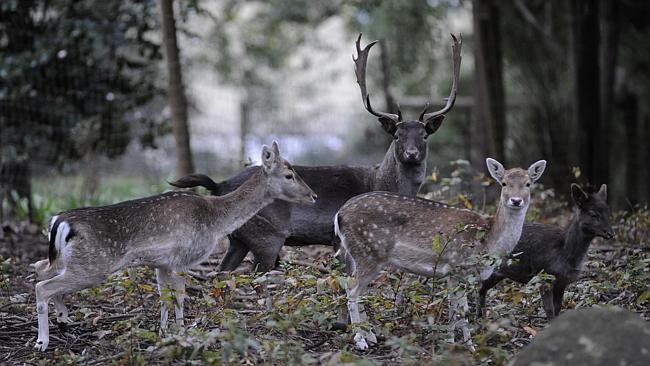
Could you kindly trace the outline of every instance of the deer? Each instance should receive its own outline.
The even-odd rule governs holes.
[[[486,158],[487,169],[493,179],[501,185],[501,192],[494,218],[470,210],[452,207],[438,202],[387,192],[370,192],[355,197],[346,202],[337,213],[334,220],[335,232],[341,243],[340,253],[351,263],[351,280],[347,289],[347,303],[351,323],[355,328],[360,322],[359,297],[363,295],[367,287],[383,269],[390,267],[424,276],[447,275],[454,269],[460,268],[464,272],[477,272],[482,280],[488,278],[494,269],[494,264],[486,264],[482,269],[464,263],[470,256],[488,254],[499,257],[511,252],[519,239],[530,200],[531,185],[540,178],[546,166],[546,160],[535,161],[527,170],[516,168],[506,170],[496,159]],[[372,333],[358,329],[354,337],[355,347],[360,350],[365,350],[369,347],[366,338],[376,344],[376,339]],[[466,294],[450,295],[450,319],[455,318],[458,306],[467,306]],[[450,332],[452,338],[456,325],[462,325],[463,341],[471,345],[471,336],[465,320],[451,321]],[[431,244],[439,236],[447,237],[445,247],[438,250]],[[450,277],[449,288],[457,284]]]
[[[220,271],[233,271],[239,266],[249,251],[254,252],[256,271],[265,272],[274,268],[282,245],[299,246],[315,244],[332,244],[335,238],[332,220],[337,210],[349,199],[362,193],[379,190],[395,192],[415,197],[426,175],[427,139],[439,129],[446,115],[452,108],[456,98],[460,67],[462,38],[452,35],[452,50],[453,76],[451,90],[443,109],[428,113],[428,103],[417,120],[403,120],[400,110],[395,114],[377,111],[372,107],[366,85],[366,70],[369,52],[375,41],[361,48],[361,33],[356,40],[355,74],[365,108],[371,114],[377,118],[383,130],[394,138],[381,163],[375,166],[294,166],[295,169],[321,198],[312,206],[297,205],[287,202],[277,202],[268,206],[229,236],[230,245],[226,254],[219,266]],[[212,195],[219,196],[234,190],[261,167],[253,166],[218,184],[206,175],[197,174],[184,177],[170,184],[179,188],[205,187]]]
[[[262,166],[234,191],[222,196],[202,196],[193,192],[174,191],[106,206],[79,208],[58,214],[49,221],[49,257],[34,264],[39,280],[35,287],[38,322],[38,338],[34,348],[44,352],[49,344],[48,301],[53,298],[58,323],[70,322],[62,296],[93,286],[104,281],[113,273],[127,267],[148,266],[155,268],[158,290],[161,296],[168,286],[173,290],[176,324],[183,327],[183,304],[185,297],[185,280],[179,273],[205,260],[214,250],[218,239],[237,229],[265,206],[276,200],[283,200],[300,204],[313,204],[317,196],[289,163],[281,157],[277,143],[273,142],[272,147],[262,146]],[[168,311],[166,303],[161,301],[160,331],[167,329]]]
[[[557,226],[539,223],[524,223],[521,237],[512,252],[514,257],[510,262],[502,265],[483,282],[478,294],[477,313],[479,317],[483,316],[488,291],[506,278],[524,284],[528,282],[541,271],[556,276],[551,286],[540,286],[540,291],[544,310],[549,321],[560,314],[564,293],[567,286],[577,281],[582,271],[583,264],[591,242],[596,237],[610,239],[615,236],[609,220],[610,210],[607,204],[607,187],[604,183],[596,194],[588,194],[578,185],[574,183],[571,186],[571,196],[576,208],[570,225],[564,230]]]

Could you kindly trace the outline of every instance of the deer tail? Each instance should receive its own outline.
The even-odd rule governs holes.
[[[347,248],[347,243],[344,234],[340,231],[338,212],[337,212],[334,218],[334,228],[335,236],[339,238],[340,245],[338,250],[335,254],[335,257],[346,265],[346,271],[351,274],[356,272],[356,264],[353,257],[350,254]]]
[[[58,255],[66,245],[68,240],[72,237],[73,233],[70,225],[67,221],[58,219],[58,216],[54,216],[50,221],[50,230],[48,234],[49,240],[49,251],[48,255],[50,266],[52,266]]]
[[[193,188],[199,186],[203,187],[210,191],[212,195],[219,195],[220,191],[219,184],[214,181],[209,177],[203,174],[190,174],[172,182],[167,182],[171,185],[178,188]]]

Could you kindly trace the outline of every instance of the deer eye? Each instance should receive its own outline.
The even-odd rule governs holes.
[[[526,183],[526,187],[530,187],[531,185],[531,183]]]
[[[294,177],[294,175],[292,174],[287,174],[289,175],[285,175],[285,178],[288,180],[292,180]]]
[[[505,187],[507,185],[505,184],[507,183],[503,182],[501,183],[502,187]]]

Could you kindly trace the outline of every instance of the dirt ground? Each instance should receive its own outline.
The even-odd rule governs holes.
[[[547,324],[542,312],[537,289],[504,281],[489,297],[489,317],[475,326],[478,352],[471,354],[461,346],[440,346],[432,319],[444,320],[444,306],[439,302],[428,302],[427,282],[416,276],[385,273],[375,282],[366,306],[371,323],[380,328],[379,345],[364,353],[353,350],[350,332],[329,330],[336,317],[337,304],[346,301],[337,291],[336,276],[332,270],[332,249],[323,245],[302,249],[290,248],[284,251],[282,269],[267,276],[261,287],[253,274],[222,274],[215,272],[221,252],[192,272],[189,280],[185,319],[191,330],[159,334],[159,298],[155,289],[155,276],[150,269],[139,269],[132,279],[126,271],[115,274],[106,284],[65,297],[74,322],[64,327],[57,325],[50,310],[50,346],[44,354],[32,349],[37,336],[37,323],[34,299],[35,277],[29,264],[46,257],[48,246],[44,235],[34,228],[23,228],[19,235],[8,230],[0,241],[0,364],[223,364],[400,364],[404,363],[483,364],[488,365],[501,364],[533,339]],[[650,251],[648,247],[634,247],[598,240],[592,247],[582,279],[568,289],[565,306],[570,308],[596,305],[614,305],[630,308],[650,320],[649,302],[639,301],[640,294],[649,286]]]

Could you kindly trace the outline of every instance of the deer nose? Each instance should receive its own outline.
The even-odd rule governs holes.
[[[317,195],[314,193],[312,193],[311,196],[312,200],[315,202],[317,198]]]
[[[605,237],[606,239],[610,239],[614,238],[615,234],[613,231],[613,230],[610,229],[605,231]]]
[[[523,200],[524,199],[518,198],[510,198],[510,203],[514,206],[518,207],[522,204]]]
[[[417,149],[415,148],[410,148],[405,151],[405,157],[408,159],[417,159],[419,155],[419,153]]]

